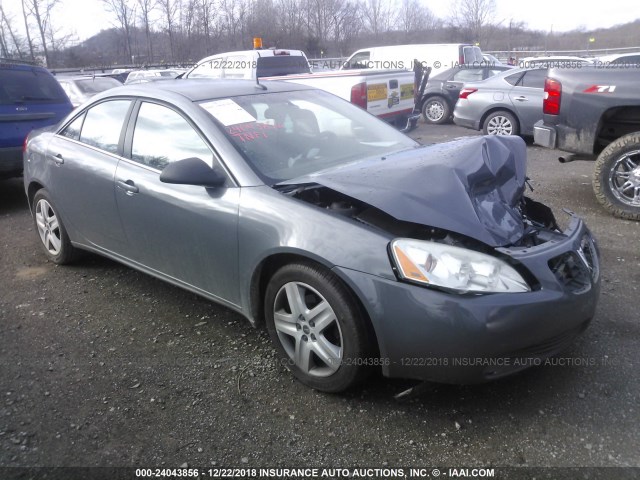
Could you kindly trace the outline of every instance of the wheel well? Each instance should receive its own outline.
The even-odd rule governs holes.
[[[37,182],[31,182],[29,185],[27,193],[28,197],[28,199],[29,207],[32,208],[33,203],[33,199],[38,190],[44,188],[42,185]]]
[[[302,255],[287,253],[278,253],[270,256],[264,259],[255,270],[251,281],[250,290],[250,303],[251,313],[255,325],[264,325],[264,298],[267,286],[270,279],[276,272],[279,268],[292,263],[300,263],[313,264],[326,269],[330,269],[327,265]],[[346,283],[337,277],[347,291],[351,294],[359,309],[367,325],[375,354],[379,356],[378,349],[379,343],[372,324],[366,309],[360,299]]]
[[[499,111],[503,111],[508,113],[513,116],[516,122],[519,131],[521,130],[519,120],[516,114],[511,110],[507,108],[503,107],[496,107],[491,109],[484,113],[480,120],[479,126],[481,131],[484,127],[484,123],[489,115]]]
[[[640,106],[632,107],[618,107],[610,109],[604,112],[601,118],[596,132],[594,148],[594,153],[600,153],[608,144],[625,135],[633,132],[640,131]]]

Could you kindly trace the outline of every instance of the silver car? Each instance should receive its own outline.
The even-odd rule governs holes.
[[[542,105],[544,94],[544,83],[547,72],[546,68],[539,69],[518,69],[508,70],[483,81],[465,83],[461,91],[454,110],[454,120],[455,124],[465,127],[483,131],[486,135],[512,135],[533,136],[533,124],[542,118]]]
[[[189,79],[126,87],[105,93],[74,112],[56,129],[30,134],[24,157],[24,183],[38,238],[48,259],[60,265],[74,260],[79,249],[98,253],[215,301],[242,314],[254,325],[266,325],[281,360],[303,384],[332,393],[351,387],[377,368],[385,375],[453,383],[486,381],[519,371],[565,348],[588,324],[595,312],[599,289],[598,251],[590,232],[581,220],[572,216],[568,230],[561,232],[549,208],[524,196],[527,149],[520,138],[476,137],[424,147],[361,109],[325,92],[289,83]]]
[[[113,88],[122,86],[122,83],[114,78],[101,76],[79,76],[75,77],[56,77],[59,83],[67,94],[73,106],[77,107],[97,94]]]

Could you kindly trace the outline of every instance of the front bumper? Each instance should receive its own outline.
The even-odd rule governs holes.
[[[534,125],[534,143],[541,146],[552,149],[556,147],[556,130],[554,126],[545,125],[543,120],[538,120]]]
[[[453,383],[477,383],[499,378],[538,364],[542,360],[563,350],[587,327],[595,313],[600,287],[597,248],[588,256],[593,266],[583,265],[589,279],[579,285],[561,281],[552,268],[557,259],[567,256],[576,260],[584,259],[583,240],[593,238],[582,221],[575,218],[566,233],[566,240],[523,249],[501,249],[502,254],[511,256],[527,268],[539,282],[538,289],[525,293],[474,295],[457,295],[387,279],[339,267],[335,268],[336,273],[350,285],[365,305],[377,336],[380,355],[379,362],[385,376]]]

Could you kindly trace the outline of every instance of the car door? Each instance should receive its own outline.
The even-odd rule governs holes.
[[[130,247],[129,258],[150,270],[198,290],[235,304],[239,304],[237,230],[240,189],[236,187],[230,177],[222,188],[208,188],[200,186],[167,184],[160,181],[159,174],[169,163],[191,157],[200,158],[213,167],[224,172],[224,167],[200,132],[185,114],[165,104],[143,101],[138,104],[127,134],[127,158],[119,164],[115,176],[117,205]]]
[[[458,100],[460,91],[465,83],[470,82],[475,82],[483,80],[483,69],[480,67],[461,67],[456,71],[454,72],[452,76],[443,83],[443,93],[445,94],[450,105],[453,108]]]
[[[49,187],[53,192],[65,220],[84,238],[83,242],[100,249],[118,253],[125,249],[126,239],[120,222],[115,200],[113,183],[117,165],[120,159],[125,121],[133,104],[130,99],[115,99],[99,103],[89,108],[76,117],[55,136],[49,144],[47,160],[56,166],[50,169]]]
[[[544,84],[547,72],[545,68],[525,71],[516,84],[509,92],[509,98],[516,112],[520,124],[521,134],[528,135],[532,135],[534,123],[542,118],[542,106],[544,94]]]

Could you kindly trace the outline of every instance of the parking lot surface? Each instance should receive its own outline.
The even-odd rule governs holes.
[[[194,295],[106,259],[90,255],[71,266],[59,267],[46,261],[33,226],[20,179],[0,182],[0,466],[114,466],[175,467],[180,465],[244,467],[523,466],[640,466],[640,309],[640,223],[611,218],[598,204],[591,188],[592,162],[557,163],[557,152],[528,145],[528,171],[534,191],[529,195],[552,206],[563,224],[563,206],[583,216],[599,241],[602,258],[603,289],[597,314],[589,329],[564,353],[547,364],[497,382],[476,386],[418,385],[407,396],[394,397],[415,383],[375,377],[359,391],[341,395],[321,394],[300,385],[277,361],[266,332],[254,329],[238,315]],[[428,127],[423,124],[411,135],[426,144],[477,133],[450,125]]]

